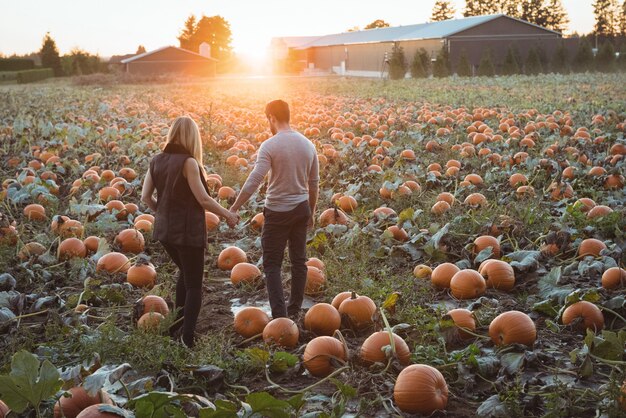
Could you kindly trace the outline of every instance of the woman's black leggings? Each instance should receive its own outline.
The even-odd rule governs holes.
[[[193,346],[194,335],[195,329],[201,306],[202,298],[202,282],[204,270],[204,261],[205,249],[202,247],[194,247],[174,245],[161,242],[165,249],[179,269],[179,274],[176,287],[176,293],[175,308],[178,309],[177,320],[184,316],[182,321],[183,335],[183,340],[188,347]],[[173,334],[182,325],[179,321],[177,325],[170,329],[170,334]]]

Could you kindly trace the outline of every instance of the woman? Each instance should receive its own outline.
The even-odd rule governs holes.
[[[162,153],[155,156],[150,163],[150,167],[144,181],[141,200],[155,213],[155,222],[152,236],[161,243],[179,269],[179,275],[176,287],[176,299],[175,304],[178,311],[178,320],[183,316],[182,324],[178,321],[176,326],[170,329],[171,336],[182,326],[182,341],[187,347],[192,347],[194,342],[194,332],[201,306],[202,294],[202,282],[204,267],[204,255],[207,239],[205,220],[205,211],[210,211],[225,219],[231,228],[237,224],[239,217],[226,209],[209,196],[205,173],[202,161],[202,148],[199,130],[195,122],[190,117],[184,116],[176,119],[169,130],[166,145]],[[153,197],[153,193],[156,188],[157,198]]]

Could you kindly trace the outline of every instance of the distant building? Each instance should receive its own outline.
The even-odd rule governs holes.
[[[122,71],[134,74],[164,74],[173,73],[189,75],[206,76],[214,76],[216,72],[216,65],[218,60],[212,57],[210,53],[210,46],[206,43],[200,44],[200,54],[174,46],[167,46],[151,51],[125,58],[119,61],[122,66]]]
[[[509,46],[514,45],[522,57],[526,57],[529,49],[537,44],[549,55],[562,39],[562,34],[522,20],[501,14],[496,14],[403,26],[382,28],[349,32],[316,37],[291,37],[273,38],[271,47],[276,47],[277,55],[291,57],[305,73],[322,73],[355,76],[380,77],[387,71],[385,58],[390,56],[394,44],[401,46],[409,63],[419,49],[424,48],[434,61],[441,48],[448,48],[453,73],[463,51],[467,54],[471,67],[477,69],[484,50],[490,48],[495,64],[502,62]],[[574,51],[576,46],[567,46]]]

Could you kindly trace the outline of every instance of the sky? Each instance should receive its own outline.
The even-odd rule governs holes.
[[[241,56],[259,58],[265,55],[272,37],[321,35],[342,32],[355,26],[362,27],[376,19],[382,19],[394,26],[426,22],[430,17],[435,0],[305,0],[135,0],[0,0],[0,52],[6,55],[27,53],[39,50],[45,33],[49,31],[62,55],[76,47],[104,57],[135,52],[140,43],[149,51],[167,45],[178,45],[177,38],[189,14],[212,16],[221,14],[231,25],[234,51]],[[591,0],[562,0],[570,19],[569,32],[587,33],[592,30],[594,22]],[[460,18],[465,0],[453,0]]]

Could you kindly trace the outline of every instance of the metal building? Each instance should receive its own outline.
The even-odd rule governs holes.
[[[216,72],[216,64],[218,60],[211,57],[209,44],[204,43],[200,47],[200,54],[187,50],[173,46],[168,46],[164,47],[128,58],[121,60],[124,72],[136,74],[164,74],[173,73],[189,75],[206,76],[214,76]]]

